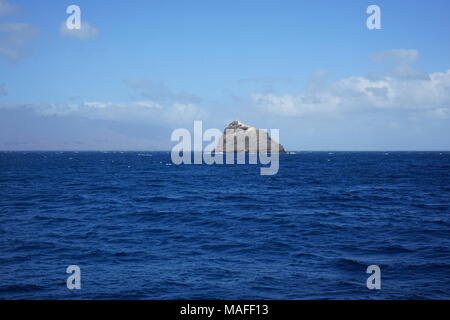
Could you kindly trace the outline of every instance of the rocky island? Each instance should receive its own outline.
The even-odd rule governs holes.
[[[229,152],[240,153],[286,153],[286,152],[283,146],[275,141],[264,131],[252,126],[246,125],[237,120],[232,122],[224,129],[224,133],[220,138],[214,151],[217,153],[225,153]]]

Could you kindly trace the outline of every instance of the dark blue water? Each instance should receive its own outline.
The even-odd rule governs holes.
[[[216,166],[200,165],[172,166],[168,152],[122,153],[56,152],[4,153],[0,155],[0,298],[7,299],[214,299],[361,299],[450,299],[450,153],[401,152],[387,154],[383,152],[337,153],[319,152],[282,155],[279,174],[275,176],[259,176],[259,165]],[[366,268],[373,263],[381,267],[381,290],[368,290]],[[81,290],[68,290],[66,269],[71,263],[81,267]]]

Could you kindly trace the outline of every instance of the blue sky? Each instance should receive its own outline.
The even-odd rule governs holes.
[[[65,149],[87,150],[98,149],[171,149],[170,131],[183,126],[191,130],[194,120],[204,120],[204,126],[222,128],[234,119],[263,128],[280,128],[280,142],[292,150],[450,150],[450,40],[450,4],[447,0],[421,1],[366,1],[362,0],[324,1],[141,1],[101,0],[49,1],[0,0],[0,150]],[[81,7],[83,33],[64,32],[62,23],[67,19],[66,9],[71,3]],[[368,30],[366,8],[374,3],[381,8],[382,30]]]

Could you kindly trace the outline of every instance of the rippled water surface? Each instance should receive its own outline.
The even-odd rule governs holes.
[[[211,299],[215,298],[228,299],[392,299],[450,299],[450,152],[398,152],[319,152],[282,155],[279,174],[272,176],[259,176],[259,165],[192,165],[174,166],[168,152],[28,152],[1,152],[0,160],[0,299]],[[372,292],[366,288],[366,267],[373,264],[380,265],[382,274],[382,290]],[[66,267],[72,264],[80,265],[82,290],[66,289]]]

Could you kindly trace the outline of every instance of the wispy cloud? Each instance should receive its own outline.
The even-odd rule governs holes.
[[[0,84],[0,97],[8,95],[7,94],[7,92],[4,85],[2,84]]]
[[[28,23],[1,21],[0,24],[0,55],[11,61],[15,61],[22,57],[27,56],[30,52],[30,45],[32,41],[37,35],[40,29],[36,26]],[[16,14],[20,9],[7,0],[0,0],[0,17],[9,17]]]
[[[255,77],[243,78],[238,81],[240,85],[244,85],[249,86],[256,88],[261,88],[265,92],[272,92],[276,90],[280,86],[284,87],[293,85],[296,82],[292,78],[286,77],[263,76]]]
[[[59,103],[37,104],[28,104],[0,103],[0,109],[22,109],[30,111],[42,116],[76,116],[88,119],[107,120],[126,123],[147,124],[155,124],[168,127],[179,125],[188,124],[197,119],[204,119],[206,116],[206,112],[198,106],[193,104],[184,104],[178,103],[167,105],[163,105],[147,100],[141,101],[119,102],[92,101],[81,103]]]
[[[29,54],[30,50],[29,46],[31,41],[36,37],[40,30],[34,25],[26,23],[10,22],[0,22],[0,55],[5,57],[11,60],[16,60],[20,58]]]
[[[169,150],[171,145],[169,140],[171,130],[157,125],[140,124],[115,121],[109,121],[101,119],[89,119],[79,116],[75,113],[64,116],[44,116],[37,113],[37,109],[31,110],[32,106],[16,105],[9,108],[0,108],[0,150]]]
[[[287,77],[280,77],[267,76],[263,77],[253,77],[240,79],[239,82],[245,84],[255,84],[268,85],[272,85],[276,83],[291,84],[295,81],[291,78]]]
[[[7,0],[0,0],[0,17],[4,16],[8,16],[17,12],[17,7],[12,4]]]
[[[59,30],[61,35],[66,37],[70,37],[77,38],[82,40],[87,39],[93,39],[98,37],[99,33],[98,29],[87,22],[83,20],[81,24],[81,28],[79,29],[68,29],[66,25],[66,22],[62,22]]]
[[[388,60],[394,61],[398,63],[411,63],[417,61],[419,58],[419,53],[417,50],[411,49],[395,49],[391,50],[388,50],[377,52],[371,55],[372,59],[376,61],[390,61]]]
[[[162,82],[150,81],[145,79],[139,78],[132,78],[125,81],[128,86],[133,89],[137,91],[141,96],[145,98],[162,103],[170,103],[193,104],[199,104],[202,100],[201,98],[195,95],[185,92],[176,92],[171,89]]]

